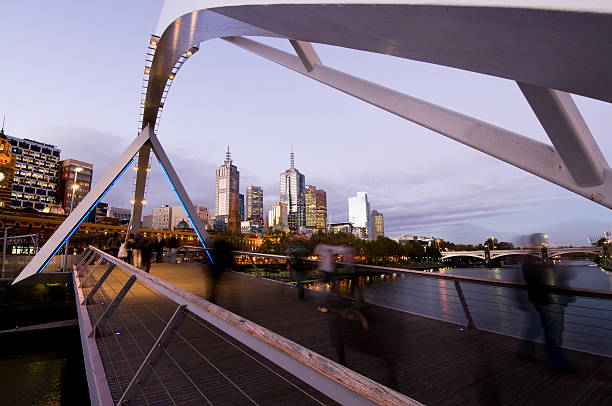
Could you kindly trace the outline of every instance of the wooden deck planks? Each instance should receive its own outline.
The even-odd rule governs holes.
[[[612,398],[612,359],[567,350],[568,358],[577,366],[578,375],[564,375],[546,368],[543,350],[538,355],[543,362],[527,362],[516,358],[514,352],[518,344],[518,339],[477,330],[461,330],[460,326],[371,305],[363,310],[370,322],[370,330],[364,333],[358,320],[351,320],[334,313],[322,313],[316,309],[321,300],[321,294],[310,294],[308,301],[298,301],[295,287],[276,282],[230,272],[219,289],[217,304],[329,358],[338,361],[332,328],[340,330],[348,367],[383,384],[392,385],[391,375],[395,376],[399,391],[426,404],[604,404]],[[204,349],[211,362],[230,372],[233,380],[252,393],[253,399],[262,404],[314,404],[313,400],[303,394],[297,398],[292,384],[326,404],[333,402],[237,343],[229,344],[197,323],[187,320],[179,330],[193,346]],[[112,320],[112,328],[120,328],[122,324],[138,325],[143,323],[155,337],[165,325],[149,309],[154,309],[163,320],[168,320],[174,309],[167,301],[141,287],[137,283]],[[177,340],[172,351],[178,360],[194,370],[202,369],[198,384],[206,388],[215,404],[241,404],[246,398],[214,375],[214,368],[204,367],[198,355]],[[121,336],[106,340],[109,357],[104,360],[114,396],[128,385],[124,381],[131,375],[125,370],[134,369],[144,357],[134,348],[126,350],[129,341]],[[202,269],[197,265],[154,264],[151,270],[153,274],[197,295],[205,296],[208,286]],[[97,296],[109,302],[127,278],[113,271],[113,277]],[[133,337],[144,347],[155,341],[145,330]],[[174,369],[163,370],[172,385],[176,381],[176,392],[186,383],[172,377]],[[102,305],[92,305],[87,307],[94,320],[102,311]],[[113,376],[112,365],[124,373]],[[182,393],[187,404],[192,395]],[[250,358],[238,350],[238,346],[248,353]],[[277,373],[283,374],[285,380],[280,379]]]

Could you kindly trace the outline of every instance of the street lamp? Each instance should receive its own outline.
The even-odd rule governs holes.
[[[75,169],[74,180],[72,186],[71,184],[72,192],[71,202],[70,209],[70,213],[72,213],[74,206],[75,193],[79,189],[79,185],[77,183],[77,177],[79,172],[83,171],[83,167],[76,167]],[[67,264],[68,246],[69,240],[67,240],[65,244],[63,267],[63,271],[67,271]]]

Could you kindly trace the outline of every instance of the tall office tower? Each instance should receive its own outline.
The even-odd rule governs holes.
[[[261,226],[263,226],[263,188],[256,186],[248,186],[246,193],[246,219],[257,222]]]
[[[290,168],[280,174],[280,202],[287,204],[288,218],[288,226],[291,232],[297,232],[301,228],[306,226],[305,181],[305,176],[295,169],[294,162],[294,152],[290,153]]]
[[[93,172],[93,164],[88,163],[72,159],[69,159],[60,161],[60,173],[58,181],[57,196],[57,200],[64,210],[67,215],[71,212],[71,207],[76,208],[78,204],[82,201],[89,192],[91,188]],[[71,201],[74,195],[74,202]],[[74,185],[77,185],[76,189]]]
[[[226,158],[223,165],[219,166],[219,168],[216,172],[215,214],[216,219],[222,221],[227,224],[227,220],[230,213],[231,205],[235,194],[237,200],[238,199],[239,189],[239,172],[236,166],[232,164],[231,155],[228,147],[226,154]]]
[[[18,208],[30,207],[40,211],[51,205],[55,204],[58,178],[60,150],[54,146],[27,139],[21,139],[7,136],[16,159],[11,198],[11,208]]]
[[[275,205],[270,208],[268,215],[268,226],[273,227],[279,225],[285,225],[286,227],[288,221],[287,204],[278,201]]]
[[[366,192],[357,192],[357,196],[348,198],[349,218],[349,222],[356,228],[360,229],[362,238],[369,238],[371,231],[369,215],[370,213],[370,206]]]
[[[372,210],[370,216],[370,221],[372,230],[371,233],[371,240],[375,240],[379,237],[384,237],[384,221],[383,214],[376,210]]]
[[[326,193],[323,189],[318,189],[314,186],[307,186],[305,191],[306,213],[306,228],[314,232],[319,231],[326,231],[327,217],[327,212]]]
[[[4,133],[4,127],[0,131],[0,208],[8,208],[11,204],[11,196],[14,176],[16,160],[15,154],[11,153],[11,145]]]
[[[152,214],[153,218],[152,219],[152,228],[155,229],[167,230],[171,229],[172,213],[172,207],[168,206],[169,205],[165,205],[159,208],[154,208]]]
[[[243,194],[239,194],[239,196],[238,200],[239,206],[240,220],[243,221],[245,220],[245,197]]]

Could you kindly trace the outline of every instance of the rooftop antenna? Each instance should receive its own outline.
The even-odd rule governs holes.
[[[4,134],[4,130],[5,120],[6,116],[4,115],[3,114],[3,118],[2,129],[0,130],[0,134]]]
[[[225,164],[230,164],[232,163],[231,159],[231,155],[230,150],[228,145],[226,155]]]
[[[290,161],[290,168],[294,168],[294,159],[293,144],[291,144]]]

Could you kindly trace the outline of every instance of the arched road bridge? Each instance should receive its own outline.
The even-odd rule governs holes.
[[[540,250],[530,249],[516,249],[512,250],[497,250],[453,251],[441,252],[442,258],[463,257],[471,257],[486,260],[490,260],[502,257],[514,255],[531,255],[541,257],[544,252]],[[548,248],[546,251],[546,258],[553,258],[566,254],[575,253],[584,253],[602,255],[604,250],[600,247],[568,247],[564,248]]]

